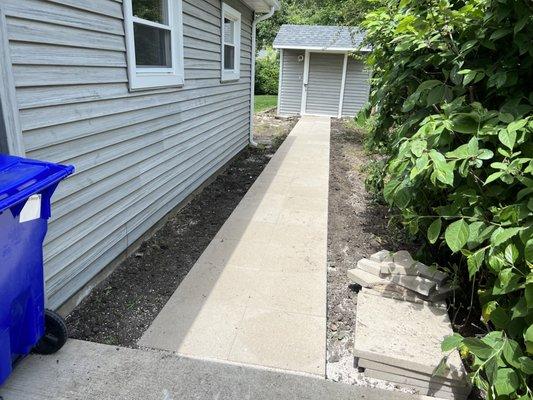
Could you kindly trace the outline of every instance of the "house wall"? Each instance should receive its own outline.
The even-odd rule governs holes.
[[[130,93],[128,89],[122,3],[117,0],[2,0],[1,5],[5,16],[24,147],[28,157],[75,165],[77,173],[60,185],[53,199],[53,213],[44,250],[48,307],[57,308],[84,286],[87,282],[243,148],[247,145],[249,129],[251,37],[252,11],[236,0],[227,0],[228,4],[242,13],[241,61],[241,79],[237,82],[220,84],[221,0],[183,0],[185,86],[181,88],[154,90]]]
[[[363,68],[363,63],[354,59],[349,56],[348,59],[343,105],[342,116],[355,116],[360,109],[368,102],[370,89],[370,85],[369,81],[370,77],[370,73]]]
[[[292,50],[284,49],[283,51],[281,80],[280,89],[278,96],[280,96],[278,114],[286,116],[299,115],[301,110],[302,90],[304,71],[304,61],[298,61],[299,56],[305,56],[305,51],[301,50]]]

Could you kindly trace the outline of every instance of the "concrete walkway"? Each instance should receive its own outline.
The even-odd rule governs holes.
[[[321,379],[235,365],[184,358],[166,352],[137,350],[74,340],[70,340],[56,356],[31,356],[21,362],[5,385],[0,388],[0,399],[7,400],[196,400],[283,400],[291,399],[322,400],[326,399],[343,400],[416,400],[424,398],[376,389],[345,385]]]
[[[304,117],[299,122],[246,195],[139,342],[140,347],[168,350],[182,355],[205,359],[220,360],[311,374],[323,377],[325,373],[326,341],[327,212],[328,204],[329,154],[330,121],[328,117]]]

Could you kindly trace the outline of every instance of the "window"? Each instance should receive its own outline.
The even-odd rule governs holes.
[[[181,0],[124,0],[124,8],[129,82],[131,90],[176,86],[180,86],[184,84],[183,57],[182,10]]]
[[[241,14],[231,7],[224,3],[222,4],[222,47],[221,52],[222,56],[222,60],[221,64],[222,68],[222,81],[229,81],[238,80],[240,76],[240,47],[241,25]]]

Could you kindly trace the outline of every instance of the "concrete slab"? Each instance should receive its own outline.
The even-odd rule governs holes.
[[[433,374],[436,370],[444,355],[441,351],[440,346],[443,339],[452,333],[451,326],[448,315],[445,309],[375,296],[362,291],[358,296],[354,345],[354,356],[427,374]],[[457,380],[466,379],[466,371],[458,354],[455,350],[448,358],[446,362],[447,367],[450,371],[446,376],[450,375]]]
[[[186,356],[225,360],[324,376],[325,370],[327,247],[327,235],[330,120],[326,117],[304,117],[298,123],[185,279],[139,342],[142,347],[169,350]]]
[[[340,400],[364,399],[369,400],[421,400],[425,397],[369,388],[346,385],[312,377],[275,371],[176,356],[168,352],[136,350],[74,340],[70,340],[60,352],[52,356],[30,356],[19,364],[10,378],[0,389],[0,398],[7,400],[191,400],[233,400],[237,399],[276,400],[296,399],[315,400],[331,399]]]
[[[405,387],[409,387],[415,389],[419,395],[420,394],[454,400],[462,400],[467,398],[470,391],[465,391],[464,389],[455,387],[446,387],[436,384],[432,384],[427,388],[425,384],[421,385],[415,385],[410,378],[397,378],[393,375],[377,371],[367,370],[369,371],[365,371],[365,375],[372,378],[393,382]]]
[[[365,375],[371,377],[401,384],[425,389],[440,390],[452,393],[459,394],[468,395],[470,391],[470,388],[463,386],[451,385],[432,380],[418,379],[402,375],[394,374],[378,370],[367,368],[365,371]]]
[[[433,376],[430,374],[426,374],[402,368],[392,365],[377,362],[370,360],[359,358],[356,363],[360,367],[392,374],[410,377],[417,379],[445,384],[451,386],[456,386],[468,388],[472,385],[467,380],[457,381],[450,374],[450,377]]]
[[[363,258],[357,262],[357,268],[369,273],[373,274],[373,275],[381,277],[381,268],[382,270],[381,262],[373,261],[375,260],[365,259]]]

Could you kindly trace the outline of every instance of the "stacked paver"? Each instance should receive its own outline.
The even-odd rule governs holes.
[[[386,297],[422,303],[426,302],[440,304],[451,293],[452,289],[446,282],[447,274],[414,260],[407,251],[401,251],[394,253],[384,250],[374,254],[368,259],[362,259],[357,264],[357,268],[348,271],[348,275],[352,282],[380,293]]]
[[[448,314],[443,302],[450,290],[446,283],[446,275],[412,259],[408,252],[402,251],[393,254],[387,251],[382,251],[358,262],[356,269],[348,271],[353,282],[363,286],[357,298],[357,318],[354,343],[354,354],[358,361],[358,366],[364,369],[366,376],[392,382],[404,387],[409,387],[421,394],[448,399],[466,399],[471,390],[466,371],[456,350],[448,354],[443,354],[440,347],[443,338],[453,333]]]

